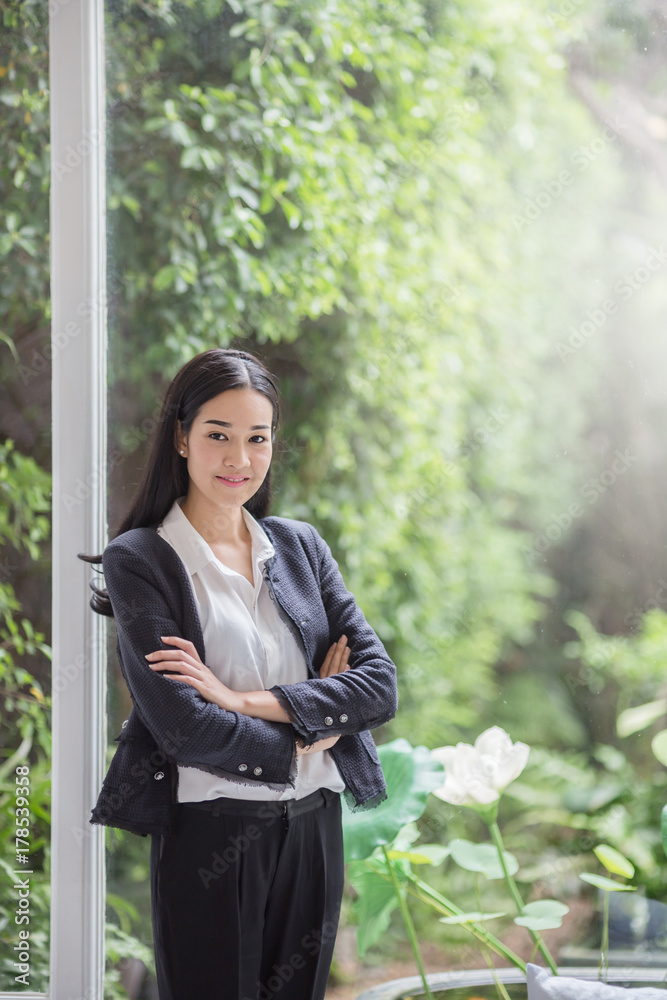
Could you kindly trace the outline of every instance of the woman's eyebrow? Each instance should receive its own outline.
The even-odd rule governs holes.
[[[211,419],[203,422],[206,424],[211,423],[225,427],[231,428],[233,425],[229,422]],[[250,427],[250,430],[270,429],[269,425],[255,425]]]

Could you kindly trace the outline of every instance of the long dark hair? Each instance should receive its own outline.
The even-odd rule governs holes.
[[[188,493],[189,481],[186,459],[178,453],[175,442],[179,419],[181,431],[187,435],[202,406],[210,399],[227,390],[250,387],[260,392],[270,400],[273,408],[272,435],[274,440],[280,416],[279,396],[273,376],[258,358],[246,352],[227,348],[214,348],[201,353],[193,358],[179,371],[170,384],[165,395],[151,452],[134,500],[114,538],[133,528],[149,526],[162,520],[178,497]],[[258,519],[268,515],[271,495],[271,471],[270,467],[261,487],[244,505],[251,515]],[[107,591],[98,587],[90,580],[93,596],[90,601],[91,608],[99,614],[114,617]],[[102,556],[78,553],[77,557],[91,564],[102,564]]]

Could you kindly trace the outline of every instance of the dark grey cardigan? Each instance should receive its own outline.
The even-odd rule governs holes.
[[[114,613],[119,661],[134,705],[115,742],[119,742],[89,822],[126,829],[140,835],[169,833],[175,824],[179,765],[194,767],[247,785],[261,783],[272,789],[294,788],[296,770],[295,731],[309,744],[337,733],[341,737],[330,750],[345,784],[344,796],[351,809],[370,809],[386,798],[386,784],[370,730],[393,718],[397,710],[396,670],[383,645],[347,589],[330,550],[314,527],[303,521],[268,516],[259,521],[275,547],[275,555],[265,563],[264,574],[279,611],[302,647],[310,676],[304,681],[270,688],[291,718],[291,724],[252,718],[207,702],[194,688],[151,669],[144,654],[162,648],[176,648],[160,641],[159,635],[190,638],[204,664],[207,658],[190,574],[170,543],[156,532],[159,522],[123,533],[107,544],[102,557],[105,582]],[[328,649],[343,633],[348,637],[350,670],[324,679],[317,675]]]

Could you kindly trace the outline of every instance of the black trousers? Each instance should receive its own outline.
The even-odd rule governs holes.
[[[323,1000],[337,931],[344,879],[340,793],[321,788],[305,798],[285,802],[219,799],[206,803],[179,803],[175,831],[170,835],[151,835],[150,867],[152,920],[159,1000]]]

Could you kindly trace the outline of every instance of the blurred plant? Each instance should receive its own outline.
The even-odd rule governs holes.
[[[636,887],[617,882],[607,877],[589,873],[581,873],[580,878],[604,892],[603,915],[603,924],[599,972],[599,978],[601,980],[604,966],[605,979],[608,969],[609,947],[609,905],[611,892],[626,891],[634,891]],[[606,844],[601,844],[594,848],[594,853],[598,859],[610,873],[629,878],[634,875],[634,867],[631,862],[611,846]]]
[[[463,926],[476,940],[487,963],[491,954],[500,955],[525,973],[526,963],[487,928],[486,922],[508,916],[506,909],[486,911],[480,896],[479,876],[492,880],[503,879],[516,912],[512,922],[526,929],[535,943],[531,959],[539,949],[553,973],[558,974],[556,964],[540,933],[560,926],[569,907],[556,899],[538,899],[525,904],[513,879],[520,867],[515,856],[505,850],[497,820],[500,798],[505,789],[523,772],[530,750],[524,743],[513,743],[506,731],[494,726],[479,736],[474,745],[462,743],[429,751],[424,747],[413,747],[403,738],[377,748],[387,780],[388,798],[377,811],[353,814],[344,809],[344,842],[349,881],[356,892],[357,941],[360,954],[377,941],[389,925],[391,913],[399,906],[424,986],[425,996],[430,997],[411,917],[408,910],[408,896],[415,897],[437,913],[443,924]],[[422,816],[430,793],[451,804],[472,809],[489,827],[492,842],[475,843],[458,837],[447,844],[417,844],[420,834],[416,821]],[[448,857],[462,869],[475,875],[476,909],[461,907],[413,873],[413,865],[441,865]],[[609,892],[632,891],[637,888],[595,873],[582,872],[580,878],[604,892],[602,940],[599,977],[607,971],[609,943]],[[634,865],[610,844],[599,844],[592,850],[610,874],[630,878],[634,873]],[[507,999],[506,988],[496,975],[498,993]],[[444,765],[444,776],[433,765]]]
[[[408,893],[424,902],[448,922],[464,925],[485,950],[501,955],[525,972],[525,962],[484,926],[486,920],[505,915],[464,910],[413,873],[411,865],[439,865],[449,856],[464,869],[492,878],[505,877],[514,899],[518,894],[511,875],[519,868],[515,858],[503,850],[501,841],[496,839],[495,846],[455,840],[447,846],[436,844],[413,846],[420,835],[415,822],[423,813],[429,792],[440,790],[440,798],[450,794],[458,801],[463,798],[494,823],[500,791],[521,770],[525,760],[525,752],[520,745],[507,745],[506,735],[496,729],[480,737],[478,748],[463,747],[455,764],[449,751],[457,748],[440,748],[439,753],[448,760],[451,769],[442,785],[442,761],[424,747],[413,747],[402,738],[380,746],[378,750],[387,782],[388,799],[370,813],[344,813],[344,841],[349,880],[358,895],[357,910],[359,921],[358,944],[361,954],[379,938],[388,925],[392,910],[399,906],[427,997],[431,996],[425,975],[414,928],[407,904]],[[534,934],[534,926],[559,926],[545,921],[557,910],[562,914],[566,908],[554,901],[540,901],[539,913],[519,902],[519,917],[515,920]],[[463,790],[466,773],[471,776],[471,793],[467,797]],[[505,989],[497,979],[498,989]]]
[[[30,938],[33,949],[31,953],[31,984],[35,990],[48,989],[49,965],[50,836],[50,774],[51,742],[50,719],[51,698],[25,663],[43,664],[52,655],[43,633],[36,631],[22,609],[10,580],[19,554],[27,552],[35,564],[43,555],[44,546],[49,537],[50,477],[29,457],[21,454],[10,439],[0,443],[0,593],[0,699],[3,723],[0,744],[0,857],[0,866],[6,876],[0,896],[0,941],[3,958],[0,964],[0,989],[15,988],[14,946],[19,942],[19,927],[15,921],[16,903],[13,886],[17,879],[12,862],[17,850],[17,826],[29,825],[18,822],[17,799],[17,768],[30,764],[29,782],[22,782],[29,790],[25,796],[30,813],[28,850],[31,890]]]
[[[553,957],[538,932],[548,927],[559,927],[567,908],[554,900],[542,900],[527,907],[520,894],[513,876],[519,866],[515,858],[506,852],[497,819],[500,794],[523,771],[528,759],[529,747],[521,742],[513,743],[507,733],[496,725],[482,733],[473,746],[464,743],[438,748],[432,751],[434,757],[445,765],[446,777],[443,787],[434,789],[434,794],[453,805],[463,805],[476,811],[489,828],[495,848],[495,858],[488,850],[489,845],[458,841],[452,851],[453,860],[468,871],[488,873],[488,861],[499,862],[502,875],[518,913],[515,923],[526,928],[553,972],[557,971]]]
[[[137,926],[140,916],[136,908],[120,897],[107,894],[107,905],[113,910],[120,921],[120,926],[108,919],[105,925],[105,950],[106,962],[104,982],[104,1000],[126,1000],[127,994],[120,981],[121,974],[119,967],[122,962],[132,958],[140,960],[155,976],[154,952],[152,948],[147,946],[131,933],[132,926]]]
[[[15,989],[14,946],[19,943],[19,926],[15,922],[16,898],[12,887],[16,881],[15,865],[17,826],[29,828],[30,902],[31,988],[47,993],[49,984],[51,837],[51,719],[52,697],[34,673],[45,671],[51,659],[51,648],[25,615],[10,580],[17,564],[18,554],[28,553],[34,566],[49,569],[45,553],[50,535],[50,476],[30,457],[20,453],[11,439],[0,442],[0,635],[0,704],[3,708],[0,747],[0,866],[3,888],[0,899],[0,991]],[[137,957],[152,969],[152,951],[130,933],[142,921],[137,909],[109,894],[107,901],[110,911],[106,924],[105,997],[109,1000],[123,1000],[127,995],[121,984],[118,965],[122,958]],[[29,808],[29,824],[17,822],[17,791],[17,778]],[[36,664],[29,670],[25,664]]]

